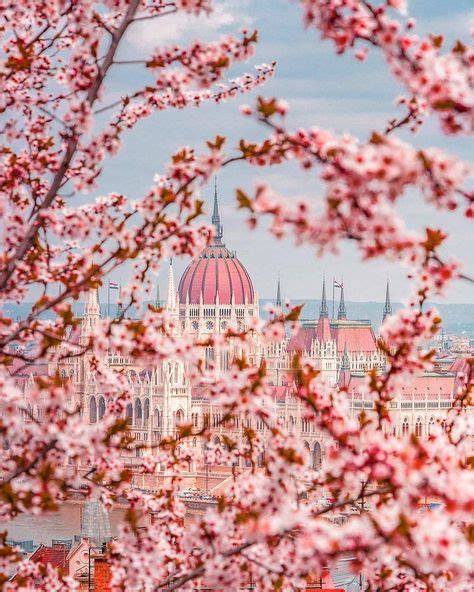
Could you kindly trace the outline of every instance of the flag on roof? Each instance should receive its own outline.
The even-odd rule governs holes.
[[[109,289],[117,289],[118,291],[119,287],[119,284],[115,282],[109,281]]]

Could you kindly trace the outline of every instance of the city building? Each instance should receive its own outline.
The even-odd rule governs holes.
[[[379,348],[374,330],[369,321],[349,319],[346,308],[343,283],[339,284],[340,300],[336,319],[330,319],[326,295],[326,283],[323,279],[321,304],[318,317],[303,324],[294,335],[270,343],[254,330],[250,344],[245,345],[245,356],[256,367],[265,362],[272,391],[273,412],[278,421],[299,437],[310,452],[312,468],[318,468],[324,460],[327,443],[306,416],[292,385],[292,365],[295,354],[312,363],[326,382],[347,392],[353,414],[374,408],[373,399],[364,386],[366,373],[373,369],[382,374],[386,366],[385,354]],[[215,229],[214,240],[188,265],[176,287],[172,262],[169,266],[167,296],[165,306],[169,314],[175,318],[178,331],[201,339],[225,332],[230,327],[245,331],[259,314],[259,297],[248,271],[235,253],[225,245],[216,192],[212,219]],[[213,432],[213,442],[218,443],[226,432],[238,439],[244,425],[255,428],[265,441],[266,428],[264,423],[253,417],[237,418],[231,423],[222,424],[222,410],[209,398],[206,387],[191,380],[184,363],[178,359],[169,358],[152,367],[139,367],[116,352],[110,351],[104,361],[108,366],[125,371],[132,395],[125,411],[133,437],[139,442],[155,444],[165,437],[178,434],[177,427],[182,422],[192,423],[195,428],[210,426]],[[451,368],[414,377],[392,402],[394,433],[402,435],[410,431],[424,437],[428,436],[433,425],[444,421],[457,387],[460,369],[451,364]],[[80,405],[82,412],[92,424],[101,420],[107,409],[106,398],[97,385],[89,365],[89,353],[76,357],[74,348],[57,364],[36,364],[26,368],[17,379],[25,391],[26,420],[41,418],[41,402],[29,400],[28,393],[35,374],[59,372],[63,378],[72,381],[75,390],[70,408]],[[76,345],[78,351],[96,333],[101,315],[98,292],[94,290],[89,293],[81,322],[69,335],[68,342]],[[202,350],[202,361],[207,368],[214,367],[218,373],[226,371],[235,357],[244,354],[242,341],[234,337],[223,347],[208,346]],[[388,280],[382,318],[392,315]],[[281,307],[281,286],[278,280],[276,304]],[[195,436],[190,444],[197,447],[206,445]],[[196,471],[198,467],[192,466],[190,472]],[[258,462],[263,463],[263,453]]]

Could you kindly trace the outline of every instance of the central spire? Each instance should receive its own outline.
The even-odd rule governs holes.
[[[222,239],[223,237],[223,228],[221,224],[218,206],[217,187],[217,180],[215,177],[214,207],[213,208],[212,223],[215,228],[214,240],[213,244],[219,246],[223,245]]]

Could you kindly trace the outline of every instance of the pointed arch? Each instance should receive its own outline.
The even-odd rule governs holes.
[[[142,422],[142,404],[140,399],[136,399],[135,404],[135,424],[139,426],[141,426]]]
[[[91,396],[89,402],[89,419],[90,423],[96,423],[97,421],[97,404],[95,396]]]
[[[144,422],[148,422],[150,415],[150,402],[149,398],[144,399],[143,416]]]
[[[132,403],[128,403],[126,407],[126,414],[127,424],[130,425],[133,423],[133,407]]]
[[[322,453],[321,446],[319,442],[315,442],[313,446],[312,457],[312,467],[314,470],[318,470],[321,468],[322,464]]]
[[[106,411],[106,407],[105,398],[102,396],[99,397],[98,414],[99,420],[101,420],[104,416]]]

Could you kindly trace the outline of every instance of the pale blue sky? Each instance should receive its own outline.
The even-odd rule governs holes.
[[[259,28],[261,38],[255,58],[235,70],[232,74],[251,70],[253,63],[277,61],[276,77],[255,92],[222,105],[209,104],[201,108],[159,113],[144,121],[126,135],[124,148],[118,156],[108,162],[96,194],[117,190],[137,198],[149,187],[155,174],[162,172],[170,154],[182,145],[191,145],[202,150],[205,140],[219,134],[227,135],[230,146],[236,145],[240,137],[259,138],[265,132],[253,121],[239,115],[239,104],[251,102],[256,94],[275,95],[287,100],[290,106],[289,126],[324,126],[338,132],[347,131],[364,138],[370,129],[383,129],[385,122],[397,112],[393,102],[404,90],[392,82],[377,53],[373,52],[363,65],[350,56],[336,56],[328,42],[322,43],[315,31],[302,31],[300,13],[297,3],[284,0],[224,0],[216,2],[217,10],[212,18],[176,17],[135,26],[129,35],[123,53],[127,58],[142,56],[157,46],[200,37],[209,41],[222,33],[237,32],[243,26]],[[401,268],[382,261],[362,263],[353,245],[342,245],[340,256],[317,259],[310,247],[296,248],[291,240],[277,241],[261,228],[254,232],[248,231],[242,213],[236,211],[233,190],[237,185],[250,190],[255,182],[263,179],[290,199],[301,195],[314,200],[321,200],[316,171],[305,175],[293,166],[258,169],[239,164],[223,171],[219,178],[219,191],[226,244],[235,250],[248,269],[261,298],[273,297],[275,291],[277,274],[281,272],[283,295],[288,298],[319,298],[322,276],[344,275],[347,298],[351,300],[383,300],[386,274],[390,272],[393,300],[401,300],[407,296],[408,287]],[[446,250],[463,260],[467,271],[474,273],[472,258],[474,239],[469,224],[458,215],[439,214],[426,206],[414,193],[403,199],[400,205],[412,228],[441,224],[451,233]],[[445,32],[449,39],[460,36],[466,38],[474,22],[474,6],[471,0],[415,0],[410,3],[410,14],[416,17],[423,31]],[[437,123],[433,118],[414,140],[418,146],[440,145],[446,150],[469,159],[472,152],[471,140],[441,137]],[[109,96],[118,96],[139,82],[131,67],[117,67],[109,83]],[[459,282],[449,293],[449,302],[474,302],[473,286]],[[202,193],[210,208],[213,190],[209,188]],[[187,262],[183,260],[175,263],[177,279]],[[163,272],[162,289],[166,285]]]

